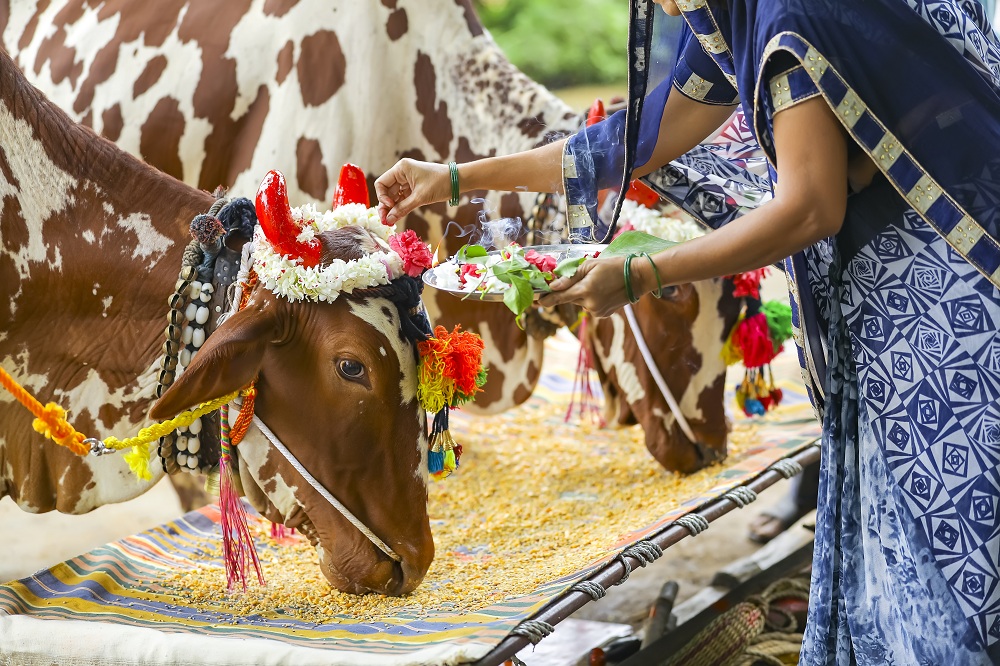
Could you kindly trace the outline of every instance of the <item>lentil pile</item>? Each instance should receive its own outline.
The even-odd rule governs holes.
[[[195,568],[152,584],[150,591],[171,597],[173,602],[212,614],[255,615],[273,619],[290,618],[321,624],[340,621],[363,622],[391,618],[420,618],[433,611],[453,614],[475,612],[503,600],[526,595],[615,551],[621,536],[649,525],[687,499],[712,489],[718,482],[719,465],[686,477],[663,470],[644,448],[642,428],[600,429],[586,422],[563,423],[567,403],[533,400],[523,407],[494,417],[468,418],[455,423],[455,434],[465,451],[459,471],[444,482],[431,482],[429,506],[437,554],[423,583],[411,594],[400,598],[346,595],[330,588],[319,570],[315,552],[304,538],[291,537],[275,545],[263,520],[252,523],[259,541],[274,547],[259,549],[267,586],[226,592],[219,543],[205,543],[206,561]],[[744,419],[735,423],[729,445],[730,460],[738,459],[755,446],[754,424]]]

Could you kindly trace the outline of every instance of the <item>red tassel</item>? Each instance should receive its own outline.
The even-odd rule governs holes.
[[[578,364],[574,381],[571,401],[563,421],[568,423],[576,405],[577,411],[577,416],[581,418],[588,417],[602,429],[606,424],[604,420],[600,405],[594,390],[591,378],[591,371],[594,367],[593,361],[587,341],[587,332],[588,318],[584,317],[580,320],[578,335],[580,346],[578,357]]]
[[[245,508],[235,489],[232,466],[230,431],[228,419],[228,404],[221,408],[222,452],[220,460],[220,526],[222,534],[224,563],[227,580],[227,589],[232,589],[234,583],[238,581],[246,592],[249,566],[253,565],[260,585],[266,585],[252,536],[250,532]]]
[[[734,286],[734,290],[733,294],[735,298],[749,297],[756,300],[760,299],[759,291],[761,282],[768,272],[766,267],[730,276]]]
[[[739,323],[732,336],[732,344],[741,350],[745,368],[759,368],[769,363],[775,356],[774,346],[772,342],[766,317],[761,312],[744,319]]]

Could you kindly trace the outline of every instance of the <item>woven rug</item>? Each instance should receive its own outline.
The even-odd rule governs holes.
[[[668,526],[681,516],[753,478],[777,461],[813,444],[820,430],[796,385],[782,384],[787,403],[768,417],[750,422],[737,418],[727,462],[685,478],[662,471],[644,450],[639,428],[601,429],[589,423],[563,423],[572,384],[571,363],[549,361],[570,359],[576,348],[565,340],[555,340],[538,390],[526,405],[496,417],[456,417],[452,428],[467,452],[458,474],[431,487],[430,511],[437,548],[436,560],[422,586],[410,597],[392,600],[325,593],[277,610],[260,591],[255,605],[246,603],[239,591],[226,594],[218,551],[218,509],[213,505],[167,524],[106,545],[0,588],[0,664],[138,664],[451,664],[477,660],[501,642],[515,626],[561,596],[574,583],[603,566],[625,547]],[[254,520],[259,552],[281,570],[282,559],[308,557],[312,550],[295,538],[273,541],[261,521]],[[301,588],[326,593],[324,580]],[[283,583],[280,578],[269,586],[276,595]],[[318,603],[332,604],[320,617]]]

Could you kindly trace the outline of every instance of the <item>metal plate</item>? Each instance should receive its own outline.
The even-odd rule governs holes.
[[[607,246],[606,244],[556,244],[548,245],[524,246],[525,251],[532,249],[543,254],[555,255],[558,263],[566,259],[590,255],[604,250]],[[437,285],[437,271],[440,266],[427,270],[423,275],[423,280],[426,285],[464,299],[477,300],[488,302],[503,302],[504,291],[479,292],[456,289],[450,289]],[[487,255],[500,255],[500,250],[492,250]],[[535,299],[545,292],[535,289]]]

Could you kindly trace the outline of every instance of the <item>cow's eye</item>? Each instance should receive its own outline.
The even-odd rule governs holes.
[[[662,288],[661,294],[661,298],[668,299],[672,299],[677,297],[679,291],[677,286],[668,286]]]
[[[365,367],[359,362],[352,359],[342,359],[338,361],[337,367],[339,374],[346,379],[351,380],[356,380],[362,378],[365,373]]]

